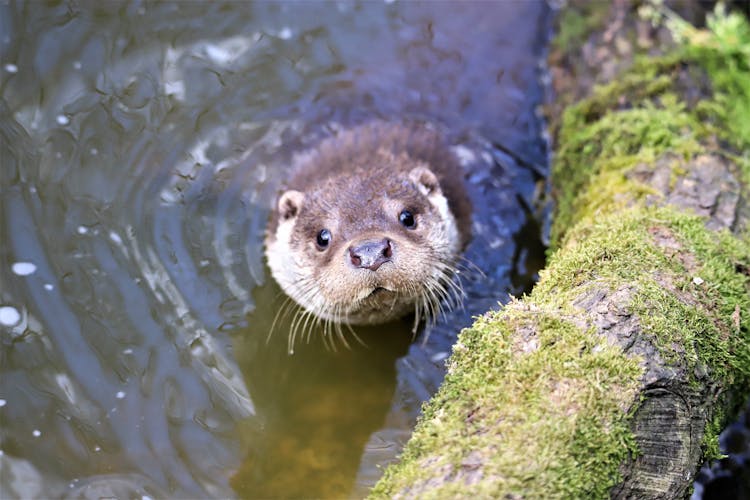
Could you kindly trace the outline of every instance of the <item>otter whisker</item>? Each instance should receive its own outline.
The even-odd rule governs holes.
[[[431,287],[427,287],[425,290],[425,303],[427,311],[426,320],[426,324],[430,327],[434,326],[435,322],[435,317],[436,313],[434,303],[434,299]]]
[[[293,308],[295,306],[299,307],[288,295],[276,313],[273,321],[266,338],[266,344],[268,344],[274,331],[278,321],[281,319],[283,320],[289,314],[290,308]]]
[[[465,295],[463,284],[454,266],[446,266],[444,274],[446,280],[459,296],[464,297]]]
[[[307,309],[304,314],[295,325],[295,329],[299,331],[299,335],[309,344],[310,333],[315,326],[319,322],[319,318],[313,309]],[[313,291],[312,287],[305,287],[305,294],[306,296],[305,301],[308,303],[312,303],[308,297],[312,295]],[[294,334],[296,338],[298,332],[296,330]]]
[[[336,304],[326,309],[326,317],[331,316],[326,321],[326,328],[324,332],[324,342],[326,349],[336,352],[335,340],[335,329],[336,329],[339,316],[339,308]]]
[[[332,335],[333,323],[331,319],[325,318],[324,322],[322,339],[326,350],[333,350],[332,345]]]
[[[439,283],[434,283],[432,288],[430,290],[430,295],[433,306],[433,311],[432,326],[434,326],[440,318],[444,317],[444,311],[442,299],[444,290],[441,290]]]
[[[427,292],[421,296],[424,312],[425,326],[424,333],[424,337],[421,345],[425,345],[429,337],[431,330],[431,314],[430,310],[428,297]]]
[[[421,313],[420,306],[420,301],[416,300],[414,304],[415,309],[414,316],[414,320],[412,328],[412,341],[415,338],[421,318],[420,317]]]
[[[333,352],[337,352],[336,345],[336,339],[342,340],[341,326],[341,322],[338,320],[341,316],[341,310],[342,306],[340,304],[336,304],[334,308],[332,309],[331,314],[335,319],[330,322],[331,326],[330,337],[331,345],[331,349]],[[348,348],[349,347],[346,343],[346,341],[343,341],[344,346]]]
[[[337,334],[336,331],[338,327],[337,321],[338,315],[338,306],[334,304],[333,306],[326,309],[326,315],[330,317],[327,322],[327,328],[324,336],[326,349],[335,352],[337,351],[335,339]]]
[[[305,340],[305,342],[309,344],[310,339],[312,330],[314,329],[319,320],[318,316],[310,312],[306,316],[303,326],[302,335]]]
[[[433,289],[433,294],[434,300],[437,305],[438,315],[437,319],[444,318],[448,311],[452,310],[452,305],[449,301],[450,293],[443,280],[436,280]]]
[[[299,320],[307,314],[307,310],[300,308],[295,312],[290,328],[290,333],[288,339],[288,351],[290,354],[294,352],[294,348],[297,331],[298,324]]]
[[[456,268],[461,271],[466,273],[468,278],[473,279],[476,275],[481,279],[486,278],[486,275],[474,262],[462,255],[458,255],[457,258]]]
[[[301,316],[296,316],[290,328],[290,341],[293,347],[297,336],[299,335],[309,343],[311,332],[321,320],[313,309],[305,309]],[[314,304],[313,298],[316,288],[315,283],[308,279],[302,279],[298,281],[300,288],[301,302]]]
[[[360,337],[348,322],[344,322],[344,324],[347,328],[348,330],[355,339],[361,346],[366,347],[367,347],[367,345]]]
[[[465,293],[462,287],[458,285],[449,277],[444,277],[446,278],[441,282],[445,284],[440,286],[444,293],[443,298],[448,310],[453,310],[457,308],[463,309],[463,298],[465,297]]]
[[[335,330],[337,337],[346,348],[350,350],[351,349],[347,341],[346,340],[341,327],[341,323],[337,322],[335,324]],[[333,351],[336,351],[335,347]]]
[[[441,274],[437,279],[441,287],[444,291],[442,297],[449,309],[450,310],[457,308],[463,309],[463,300],[466,296],[462,283],[455,273],[455,268],[444,263],[440,268]]]
[[[313,311],[305,309],[303,314],[298,317],[293,324],[292,329],[293,327],[292,338],[293,340],[300,336],[303,340],[309,335],[310,321],[316,321],[317,317]]]

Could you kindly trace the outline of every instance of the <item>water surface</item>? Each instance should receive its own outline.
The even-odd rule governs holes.
[[[537,202],[546,169],[546,149],[535,110],[541,101],[540,68],[546,34],[546,4],[535,1],[394,3],[372,1],[359,3],[221,2],[0,2],[0,467],[0,497],[335,497],[364,495],[406,441],[421,404],[438,388],[455,333],[475,315],[529,288],[542,261]],[[348,336],[350,347],[326,345],[318,336],[296,344],[290,354],[284,320],[270,331],[282,297],[263,266],[262,239],[270,205],[289,168],[291,157],[337,129],[373,119],[429,121],[444,130],[466,169],[466,178],[476,209],[473,241],[465,256],[484,272],[465,274],[466,308],[448,314],[413,343],[409,320],[359,332],[362,344]]]

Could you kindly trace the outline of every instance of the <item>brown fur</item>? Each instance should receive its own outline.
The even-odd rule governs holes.
[[[459,290],[452,282],[459,251],[464,248],[470,238],[471,206],[465,190],[460,165],[437,132],[423,126],[408,126],[379,122],[343,131],[297,158],[297,165],[271,217],[266,240],[266,252],[273,275],[291,297],[318,317],[338,322],[375,323],[388,320],[416,309],[434,317],[440,301]],[[351,266],[349,250],[358,244],[384,238],[393,243],[393,258],[376,271]],[[410,210],[416,221],[416,228],[407,228],[398,221],[401,210]],[[325,249],[316,246],[316,237],[322,229],[328,229],[333,237]]]
[[[437,132],[422,126],[408,126],[380,122],[376,122],[342,132],[337,136],[322,142],[316,149],[308,152],[290,180],[285,184],[285,188],[305,192],[314,187],[322,187],[337,188],[336,176],[357,171],[364,174],[358,194],[381,193],[385,179],[377,175],[367,176],[367,172],[375,174],[380,170],[408,171],[410,162],[382,161],[386,153],[423,162],[435,173],[457,221],[462,238],[461,247],[465,247],[470,237],[472,206],[464,187],[463,172],[458,161]],[[278,220],[278,211],[273,212],[268,230],[274,233]],[[344,204],[352,200],[354,196],[347,196],[335,201]]]

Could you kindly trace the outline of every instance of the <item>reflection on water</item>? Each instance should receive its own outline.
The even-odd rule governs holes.
[[[0,497],[215,497],[362,496],[407,439],[420,405],[438,386],[455,332],[476,314],[528,287],[538,265],[539,235],[531,216],[547,157],[534,110],[541,98],[538,77],[547,8],[540,2],[412,3],[26,2],[0,2]],[[291,154],[314,144],[334,127],[360,123],[371,118],[429,120],[443,128],[465,166],[470,193],[477,208],[468,258],[486,273],[466,276],[467,305],[432,328],[427,342],[412,343],[408,321],[360,332],[364,344],[332,350],[315,337],[288,355],[283,323],[268,337],[280,296],[264,270],[261,242],[271,200],[288,171]]]
[[[406,320],[376,327],[357,328],[358,341],[349,335],[349,348],[342,348],[340,343],[333,349],[321,342],[296,342],[293,356],[289,356],[286,333],[291,325],[292,317],[286,317],[275,325],[270,338],[266,336],[271,329],[271,316],[253,315],[253,327],[233,335],[236,358],[241,366],[258,414],[262,420],[262,432],[254,428],[240,430],[243,439],[252,445],[253,453],[246,457],[230,484],[241,497],[286,497],[293,498],[310,497],[337,498],[345,496],[353,489],[362,451],[372,433],[382,427],[393,398],[396,382],[396,360],[406,355],[412,336],[411,323]],[[254,294],[258,310],[278,310],[281,290],[273,283],[260,289]]]

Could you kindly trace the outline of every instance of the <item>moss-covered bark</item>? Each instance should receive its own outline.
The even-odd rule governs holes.
[[[703,458],[717,456],[717,433],[750,392],[750,242],[747,198],[750,175],[750,119],[737,113],[750,103],[750,29],[743,18],[718,14],[709,20],[709,30],[696,31],[662,6],[641,8],[642,21],[630,2],[614,2],[591,23],[575,27],[574,47],[558,43],[553,63],[566,63],[555,71],[556,87],[566,105],[551,117],[558,147],[552,175],[557,204],[551,259],[531,295],[484,316],[461,334],[449,361],[447,377],[437,395],[429,402],[399,464],[390,467],[373,491],[373,497],[460,497],[552,498],[684,496]],[[596,67],[596,58],[586,62],[587,54],[614,60],[578,87],[568,68]],[[569,11],[561,19],[576,19],[578,13]],[[672,35],[679,43],[664,43]]]

